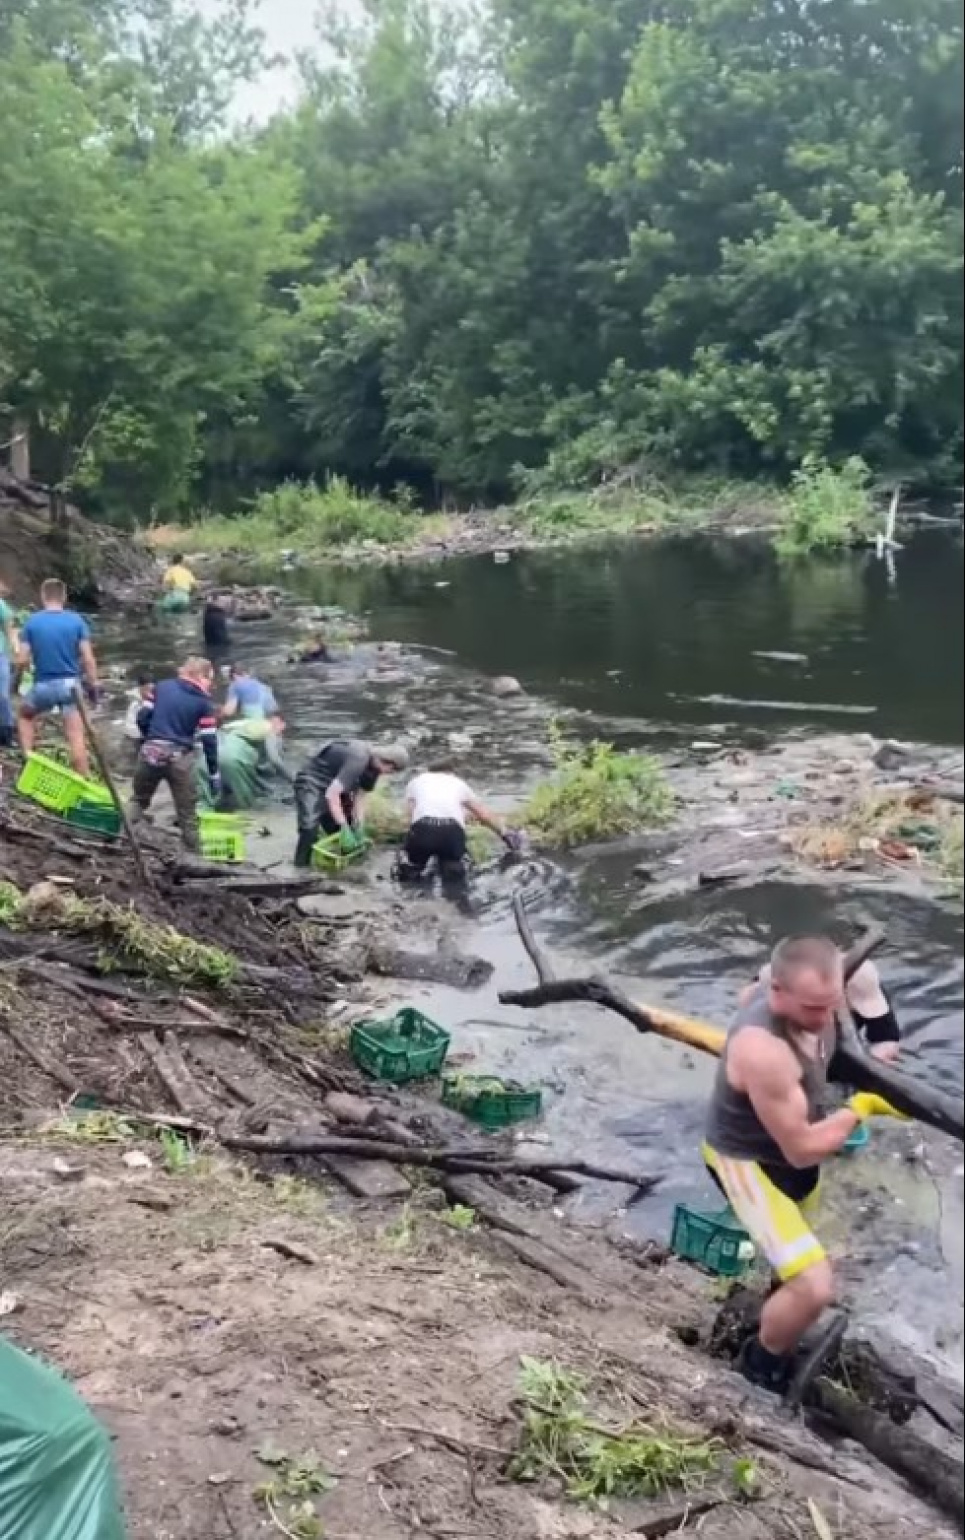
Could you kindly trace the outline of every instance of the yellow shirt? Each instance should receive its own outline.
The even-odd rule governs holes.
[[[197,578],[185,564],[176,564],[168,567],[163,576],[163,584],[166,589],[175,590],[189,593],[197,586]]]

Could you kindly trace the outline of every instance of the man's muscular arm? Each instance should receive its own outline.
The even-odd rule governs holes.
[[[764,1031],[748,1027],[739,1034],[729,1052],[729,1077],[734,1089],[747,1095],[762,1125],[774,1140],[791,1166],[799,1168],[815,1165],[840,1150],[860,1120],[851,1109],[842,1109],[815,1123],[808,1122],[808,1103],[800,1078],[800,1067],[789,1048]]]

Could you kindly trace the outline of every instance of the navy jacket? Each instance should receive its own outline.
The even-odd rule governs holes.
[[[161,681],[156,687],[153,701],[146,702],[138,713],[137,726],[145,740],[170,743],[189,752],[199,740],[203,749],[209,774],[214,775],[218,769],[217,722],[214,704],[209,694],[197,685],[181,677]]]

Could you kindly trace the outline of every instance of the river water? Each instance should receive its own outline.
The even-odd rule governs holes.
[[[289,721],[292,760],[335,733],[416,733],[437,748],[455,731],[473,737],[460,765],[482,796],[505,808],[544,770],[547,722],[563,711],[575,731],[680,754],[712,728],[730,742],[756,734],[866,733],[958,748],[963,740],[963,561],[961,541],[944,534],[918,537],[888,565],[865,552],[784,564],[758,542],[693,540],[460,559],[433,565],[301,570],[268,574],[304,602],[365,615],[371,640],[331,668],[297,668],[283,662],[298,632],[290,610],[269,622],[235,627],[234,651],[274,685]],[[619,1228],[666,1237],[676,1200],[713,1206],[696,1153],[711,1066],[673,1045],[638,1037],[616,1016],[584,1008],[527,1014],[498,1005],[497,990],[533,982],[510,917],[511,882],[523,882],[537,933],[574,972],[605,971],[638,998],[722,1022],[775,938],[791,929],[826,928],[845,939],[869,921],[886,924],[889,944],[880,962],[908,1035],[907,1066],[962,1093],[962,914],[953,906],[862,880],[832,886],[804,879],[652,894],[634,872],[640,858],[631,841],[618,841],[480,883],[477,917],[451,916],[458,944],[493,961],[494,981],[477,994],[405,988],[453,1031],[453,1050],[470,1068],[542,1083],[548,1110],[533,1138],[666,1173],[657,1195],[616,1220]],[[912,1149],[908,1132],[875,1131],[871,1154],[841,1164],[835,1178],[854,1287],[868,1317],[895,1317],[895,1299],[914,1294],[915,1310],[899,1310],[903,1336],[961,1366],[962,1210],[960,1152],[933,1140]],[[114,663],[167,665],[196,642],[196,617],[119,629],[105,623],[100,647]],[[253,853],[265,862],[288,855],[291,815],[278,809],[266,820],[273,834]],[[496,703],[486,681],[504,672],[520,679],[526,695]],[[377,652],[379,640],[404,643],[402,657]],[[369,880],[388,881],[387,859]]]

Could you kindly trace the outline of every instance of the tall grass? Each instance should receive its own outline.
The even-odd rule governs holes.
[[[791,487],[783,499],[781,528],[777,543],[783,553],[793,555],[854,544],[869,539],[874,533],[875,509],[867,466],[859,458],[850,458],[840,469],[816,462],[807,462],[793,475]]]
[[[288,482],[256,496],[248,512],[233,516],[216,515],[164,533],[163,544],[175,544],[185,551],[236,551],[268,555],[287,548],[312,556],[336,555],[340,548],[370,541],[382,546],[406,543],[425,530],[425,522],[412,513],[379,498],[358,494],[343,478],[333,477],[324,484]]]

